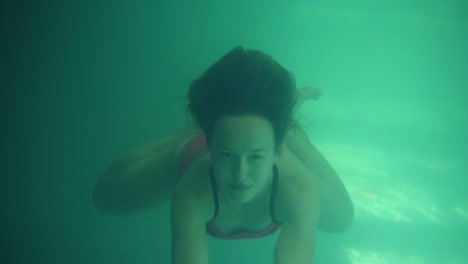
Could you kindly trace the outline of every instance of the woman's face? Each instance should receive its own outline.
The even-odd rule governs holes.
[[[210,148],[210,155],[214,176],[217,182],[219,195],[232,204],[241,206],[249,202],[271,185],[273,166],[277,159],[277,153],[275,152],[274,133],[273,129],[269,121],[264,118],[252,115],[246,115],[244,116],[229,116],[221,118],[217,121],[214,127]]]

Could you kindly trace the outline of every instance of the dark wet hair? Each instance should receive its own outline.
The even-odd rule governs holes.
[[[246,50],[241,47],[235,47],[209,68],[197,79],[191,83],[187,96],[189,101],[186,111],[195,120],[191,120],[206,134],[208,146],[211,142],[214,125],[219,118],[227,116],[234,116],[253,115],[262,117],[269,120],[274,130],[275,148],[277,152],[289,128],[294,125],[293,109],[297,99],[297,93],[294,76],[270,56],[260,51],[254,50]]]

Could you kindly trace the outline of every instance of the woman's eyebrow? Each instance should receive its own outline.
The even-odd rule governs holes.
[[[256,148],[258,149],[254,149],[248,152],[257,152],[264,151],[268,151],[267,149],[261,148]],[[228,149],[226,150],[232,151],[233,151],[233,150],[225,146],[221,146],[221,148]]]
[[[267,151],[267,149],[255,149],[249,152],[254,152]]]

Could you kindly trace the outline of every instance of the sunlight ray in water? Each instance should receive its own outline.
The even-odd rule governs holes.
[[[455,206],[454,210],[457,215],[466,221],[468,221],[468,205],[463,206],[461,205],[457,206]]]
[[[435,194],[429,192],[427,188],[411,183],[407,175],[395,175],[392,171],[391,159],[386,153],[375,148],[366,148],[341,143],[317,142],[320,147],[341,176],[351,195],[356,208],[356,218],[378,218],[392,222],[418,223],[427,222],[437,226],[448,228],[450,216],[453,212],[441,204]],[[438,160],[430,157],[422,157],[411,159],[414,155],[407,153],[402,157],[407,162],[440,172],[446,172],[456,168],[451,161]],[[455,212],[462,217],[468,217],[468,210],[456,206]],[[342,171],[347,173],[339,173]]]
[[[384,252],[368,251],[360,251],[355,249],[349,248],[344,248],[345,251],[350,264],[392,264],[396,263],[415,264],[426,264],[427,262],[422,257],[416,256],[405,256],[389,253]]]
[[[441,263],[441,259],[435,259],[432,257],[426,257],[415,255],[405,255],[397,254],[390,252],[360,250],[352,248],[343,248],[346,256],[350,264],[392,264],[396,263],[413,264],[432,264]],[[442,263],[453,264],[463,264],[467,262],[459,257],[455,257],[452,259],[444,259]]]

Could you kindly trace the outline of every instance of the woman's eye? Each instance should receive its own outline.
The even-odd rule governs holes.
[[[224,153],[221,153],[221,156],[224,158],[230,158],[231,156],[231,154],[226,152],[222,152]]]
[[[254,155],[256,156],[253,156],[255,160],[258,160],[263,158],[263,157],[259,155]]]

